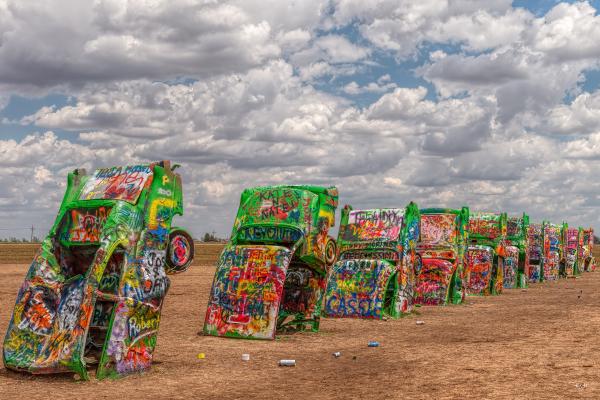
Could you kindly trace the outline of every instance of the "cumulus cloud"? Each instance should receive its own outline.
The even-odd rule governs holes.
[[[523,8],[514,8],[511,0],[473,1],[310,0],[305,2],[99,0],[92,6],[74,1],[31,3],[0,0],[0,112],[14,94],[39,96],[52,91],[74,96],[70,103],[57,106],[46,105],[8,122],[36,132],[19,139],[0,139],[0,164],[8,174],[0,178],[0,215],[7,219],[51,225],[69,170],[168,159],[181,163],[185,189],[186,223],[197,236],[212,229],[223,235],[228,233],[242,189],[247,186],[290,183],[339,185],[342,202],[361,207],[398,206],[412,200],[423,206],[444,206],[532,213],[533,219],[570,219],[575,223],[600,225],[595,209],[600,203],[594,172],[600,160],[600,91],[582,90],[586,72],[598,68],[598,15],[589,2],[561,3],[540,17]],[[411,75],[408,84],[396,69]]]

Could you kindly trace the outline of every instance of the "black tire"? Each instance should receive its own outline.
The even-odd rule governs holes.
[[[193,262],[194,254],[194,244],[190,235],[186,232],[182,230],[175,230],[170,233],[166,257],[165,270],[167,274],[173,274],[185,272]]]

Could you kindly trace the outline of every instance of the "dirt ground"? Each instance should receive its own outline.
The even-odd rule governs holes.
[[[466,305],[443,307],[420,307],[417,315],[398,320],[382,321],[323,319],[319,333],[303,333],[278,337],[276,341],[250,341],[199,336],[214,268],[195,266],[184,274],[174,277],[164,308],[154,365],[151,372],[114,381],[74,382],[71,376],[32,376],[0,369],[0,399],[90,399],[193,398],[197,399],[308,398],[376,399],[399,398],[423,399],[568,398],[600,398],[600,342],[597,336],[600,326],[600,272],[586,274],[581,278],[534,285],[526,290],[511,290],[498,297],[469,298]],[[27,265],[0,265],[0,335],[6,331],[18,288],[22,282]],[[277,361],[284,358],[297,360],[297,367],[277,367]],[[380,348],[368,348],[367,343],[372,340],[380,341]],[[251,354],[250,362],[241,361],[242,352]],[[338,359],[331,356],[336,350],[343,354]],[[206,359],[197,359],[199,352],[206,353]],[[423,320],[425,325],[416,325],[416,320]]]

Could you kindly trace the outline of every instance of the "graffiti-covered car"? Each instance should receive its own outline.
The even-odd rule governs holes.
[[[529,237],[528,233],[529,223],[529,216],[523,212],[523,216],[507,216],[507,235],[506,239],[507,245],[507,256],[508,262],[513,262],[514,258],[513,254],[518,253],[518,267],[516,283],[516,287],[524,288],[527,287],[529,272]],[[512,280],[506,278],[504,288],[514,288]]]
[[[420,210],[420,237],[417,248],[418,255],[416,273],[415,303],[427,305],[458,304],[464,301],[465,294],[464,285],[465,257],[468,235],[469,210],[467,206],[460,209],[429,208]]]
[[[243,192],[229,243],[225,247],[220,256],[211,289],[203,330],[205,334],[214,336],[261,339],[274,339],[276,332],[285,329],[318,331],[326,278],[328,256],[326,250],[332,246],[328,231],[334,224],[334,217],[339,194],[335,187],[301,186],[270,186],[247,189]]]
[[[581,227],[577,228],[573,228],[569,227],[566,231],[565,258],[564,270],[563,274],[567,277],[572,277],[580,275],[581,273],[578,254],[581,254],[581,245],[583,242],[581,239],[583,235],[583,230]]]
[[[505,242],[507,227],[507,218],[506,213],[499,214],[480,212],[469,215],[469,244],[467,252],[467,259],[466,278],[468,295],[479,295],[500,294],[504,286],[505,276],[516,281],[516,262],[512,265],[505,262],[506,253]]]
[[[551,281],[559,279],[562,271],[564,271],[565,259],[565,238],[568,227],[565,222],[561,225],[555,224],[545,221],[542,226],[543,246],[542,271],[540,277],[540,281]]]
[[[342,211],[342,218],[337,242],[339,249],[339,259],[334,265],[328,278],[324,314],[329,317],[350,317],[380,319],[386,317],[395,318],[412,311],[413,302],[415,250],[419,232],[419,210],[412,201],[406,208],[355,210],[347,204]]]
[[[181,180],[167,160],[151,164],[98,169],[91,176],[81,169],[69,173],[66,191],[57,218],[34,260],[18,294],[12,318],[4,341],[3,356],[6,368],[34,373],[57,373],[71,371],[88,380],[88,368],[96,367],[96,378],[116,377],[150,368],[156,344],[162,305],[170,283],[167,274],[185,271],[193,259],[193,243],[186,231],[171,226],[172,218],[183,213]]]
[[[579,257],[579,264],[582,270],[588,272],[594,271],[596,268],[596,263],[595,258],[593,255],[594,237],[594,233],[593,228],[584,228],[581,233],[580,240],[581,242],[579,247],[580,249],[578,259]]]
[[[528,273],[528,282],[533,283],[540,282],[542,274],[543,254],[543,241],[542,224],[536,223],[530,223],[527,229],[528,243],[527,242],[528,263],[527,267]]]

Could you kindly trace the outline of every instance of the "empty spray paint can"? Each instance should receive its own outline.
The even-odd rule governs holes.
[[[375,341],[372,341],[368,342],[368,347],[379,347],[379,342]]]
[[[248,354],[242,354],[241,357],[242,361],[249,361],[250,359],[250,355]]]
[[[337,358],[341,356],[341,352],[336,352],[332,353],[333,356]]]
[[[279,366],[295,366],[296,364],[295,360],[286,360],[284,359],[279,361]]]

